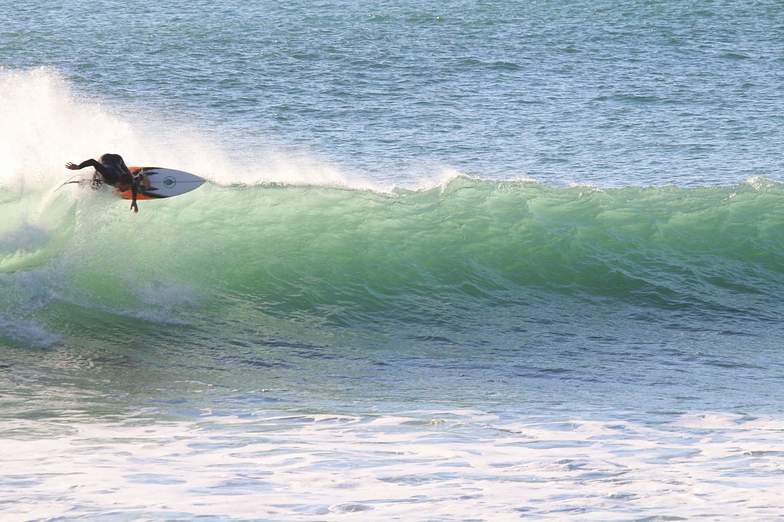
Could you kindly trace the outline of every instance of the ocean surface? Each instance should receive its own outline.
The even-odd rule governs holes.
[[[780,1],[487,1],[128,1],[0,2],[0,520],[360,520],[589,520],[774,519],[784,512],[784,7]],[[141,201],[138,215],[110,193],[61,184],[75,175],[63,167],[108,152],[121,153],[129,165],[164,166],[200,174],[209,184],[171,200]]]

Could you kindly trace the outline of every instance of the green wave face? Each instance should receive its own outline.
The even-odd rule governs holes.
[[[556,188],[528,182],[495,182],[458,178],[443,187],[418,191],[399,190],[391,194],[313,186],[206,186],[191,194],[165,201],[143,202],[140,215],[129,214],[125,202],[87,192],[61,192],[34,220],[24,200],[5,199],[6,226],[0,238],[0,272],[4,306],[10,311],[22,309],[59,329],[72,318],[78,323],[96,315],[114,314],[149,324],[171,321],[258,324],[273,320],[322,327],[380,328],[386,332],[417,324],[459,329],[483,316],[511,326],[530,314],[558,320],[566,307],[575,312],[596,304],[618,310],[630,307],[708,316],[748,314],[757,318],[774,318],[781,310],[778,297],[784,286],[782,186],[760,180],[733,187],[693,188]]]

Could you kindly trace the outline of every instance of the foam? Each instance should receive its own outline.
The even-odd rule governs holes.
[[[6,315],[0,313],[0,340],[4,337],[9,340],[26,346],[30,346],[36,348],[49,348],[61,342],[62,338],[57,334],[49,331],[44,327],[36,322]]]
[[[240,418],[206,415],[192,422],[132,424],[80,423],[71,431],[37,439],[3,436],[0,453],[4,476],[0,492],[0,512],[10,517],[41,518],[125,513],[154,518],[206,516],[341,519],[387,518],[457,520],[472,518],[514,520],[523,515],[555,520],[571,514],[590,520],[622,520],[647,516],[773,518],[784,509],[784,500],[779,493],[784,444],[780,439],[781,418],[743,418],[722,412],[692,413],[665,424],[645,425],[622,419],[521,419],[511,422],[485,412],[420,411],[388,416],[310,415],[259,413]],[[723,419],[691,428],[695,418]],[[25,498],[20,502],[14,483],[25,484]]]

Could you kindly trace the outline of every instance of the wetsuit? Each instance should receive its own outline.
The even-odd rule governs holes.
[[[123,159],[120,155],[107,153],[102,155],[98,161],[91,159],[86,160],[78,165],[71,163],[66,164],[66,167],[72,170],[76,170],[91,166],[97,171],[93,181],[94,186],[100,186],[100,184],[105,183],[123,191],[130,188],[132,193],[132,198],[131,209],[138,213],[138,207],[136,201],[139,190],[141,176],[134,176],[125,164]]]

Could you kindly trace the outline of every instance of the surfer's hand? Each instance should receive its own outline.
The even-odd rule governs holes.
[[[79,168],[77,165],[71,162],[67,162],[69,163],[66,163],[65,167],[70,170],[78,170]]]

